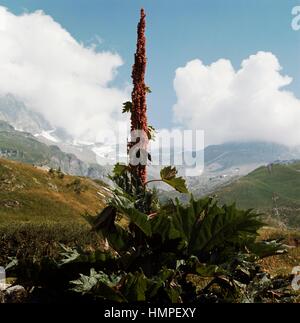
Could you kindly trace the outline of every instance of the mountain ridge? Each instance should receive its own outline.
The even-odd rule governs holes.
[[[245,176],[238,179],[234,182],[216,190],[214,194],[221,204],[225,203],[227,204],[236,203],[239,208],[247,209],[251,208],[268,215],[279,219],[287,225],[296,226],[300,226],[300,160],[289,163],[273,163],[267,166],[262,166]]]
[[[104,178],[107,172],[105,168],[97,164],[88,164],[80,160],[73,154],[68,154],[62,151],[58,146],[54,145],[49,146],[37,140],[32,134],[25,132],[15,130],[13,127],[4,121],[0,121],[0,157],[35,165],[42,166],[47,166],[50,168],[58,169],[59,168],[64,172],[71,175],[86,176],[100,179]]]

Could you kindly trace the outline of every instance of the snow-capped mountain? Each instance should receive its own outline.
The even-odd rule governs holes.
[[[17,99],[11,94],[7,94],[7,95],[0,97],[0,120],[5,121],[11,125],[17,130],[31,133],[33,134],[40,133],[43,131],[50,131],[52,128],[50,124],[39,114],[28,109],[23,102]]]
[[[6,122],[17,130],[32,134],[36,140],[48,146],[57,146],[62,152],[73,155],[87,165],[97,165],[106,169],[109,173],[116,162],[127,162],[127,152],[126,141],[121,145],[106,143],[95,143],[82,141],[74,138],[63,129],[50,124],[43,116],[29,109],[25,104],[10,94],[0,97],[0,119]],[[188,182],[191,189],[195,191],[206,192],[222,184],[233,180],[250,172],[260,166],[276,161],[284,161],[300,159],[300,148],[291,148],[273,143],[255,142],[247,142],[241,143],[237,142],[235,143],[226,143],[219,145],[209,146],[205,148],[203,158],[203,151],[197,153],[199,166],[204,166],[204,171],[197,176],[192,177],[188,177]],[[149,179],[159,178],[160,169],[164,166],[171,164],[180,154],[189,152],[164,149],[164,151],[155,150],[151,152],[152,158],[152,164],[148,169]],[[185,166],[179,166],[175,164],[179,171],[180,175],[185,175]],[[162,166],[154,162],[161,158],[168,163]]]
[[[35,136],[38,140],[42,141],[44,140],[49,142],[50,144],[62,142],[72,142],[74,138],[63,129],[55,127],[56,126],[50,124],[42,115],[38,113],[33,111],[29,108],[20,100],[11,94],[8,94],[0,97],[0,120],[4,121],[13,126],[16,130],[30,133]]]

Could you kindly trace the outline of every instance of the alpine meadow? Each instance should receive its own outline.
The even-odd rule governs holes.
[[[299,36],[295,20],[298,12],[293,1],[280,1],[270,7],[271,0],[251,1],[181,1],[108,0],[94,1],[38,1],[0,1],[0,309],[9,303],[68,304],[95,304],[103,318],[124,318],[134,320],[142,317],[195,318],[206,304],[229,303],[299,303],[300,247],[300,135],[298,124],[300,112]]]

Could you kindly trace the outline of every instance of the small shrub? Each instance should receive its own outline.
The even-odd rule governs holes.
[[[77,178],[75,180],[70,183],[66,184],[67,188],[71,188],[76,194],[80,194],[88,189],[88,187],[86,185],[82,184],[81,180]]]
[[[52,168],[50,168],[48,172],[50,176],[54,176],[55,174],[55,170]]]
[[[62,172],[60,166],[59,169],[57,171],[57,176],[59,179],[63,179],[64,177],[64,173]]]
[[[52,168],[50,168],[48,172],[51,177],[56,177],[60,179],[63,179],[65,175],[64,174],[61,170],[60,166],[57,170]]]

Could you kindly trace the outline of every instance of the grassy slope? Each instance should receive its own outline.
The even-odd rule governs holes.
[[[11,160],[15,160],[33,164],[36,163],[44,163],[49,162],[52,154],[52,148],[36,140],[32,135],[20,132],[14,130],[8,131],[4,131],[0,129],[0,147],[5,150],[6,148],[10,151],[17,151],[17,154],[12,154],[10,157]]]
[[[79,194],[75,193],[73,187],[67,186],[79,177],[66,176],[62,179],[52,176],[47,172],[37,169],[32,166],[11,161],[0,159],[0,265],[7,263],[9,257],[15,256],[34,257],[41,258],[46,255],[57,255],[61,251],[58,242],[68,245],[92,249],[102,247],[102,241],[92,232],[82,216],[84,213],[95,214],[103,207],[108,194],[102,185],[86,178],[80,178],[82,185],[86,186],[86,190]],[[268,258],[262,262],[264,268],[274,274],[282,273],[289,274],[294,266],[299,264],[300,258],[300,247],[294,249],[287,255]],[[277,183],[278,189],[288,192],[284,183],[279,182],[287,177],[292,181],[296,181],[295,172],[298,166],[294,165],[286,169],[276,168],[273,175],[284,176],[280,179],[274,177],[267,179],[272,181],[272,184]],[[261,231],[261,238],[273,238],[284,235],[286,244],[293,244],[293,237],[300,239],[299,233],[283,230],[266,228]],[[241,181],[249,191],[252,187],[248,183],[260,183],[261,178],[265,176],[266,169],[261,168]],[[266,187],[272,185],[268,181],[260,185],[255,185],[254,196],[259,199],[259,194],[270,194]],[[239,189],[237,196],[243,198],[243,192]],[[247,202],[247,193],[242,200],[242,204]],[[295,191],[293,196],[298,197]]]
[[[271,213],[272,209],[277,205],[280,215],[284,218],[286,217],[290,219],[291,224],[298,224],[299,216],[291,222],[291,216],[294,215],[300,215],[300,163],[296,163],[289,165],[273,165],[271,174],[266,167],[261,167],[246,176],[216,192],[216,193],[221,203],[231,203],[236,202],[238,207],[243,208],[253,208],[267,213]],[[274,202],[274,197],[276,197],[276,202]]]
[[[2,150],[5,153],[1,155],[9,158],[8,159],[30,164],[39,165],[47,165],[51,167],[58,168],[57,163],[53,160],[64,161],[68,161],[71,157],[74,159],[78,159],[74,155],[66,153],[60,150],[60,148],[54,145],[49,146],[37,140],[35,137],[28,133],[17,131],[12,127],[8,124],[0,120],[0,154]],[[96,168],[100,166],[97,164]]]
[[[107,192],[104,187],[87,178],[80,178],[81,184],[85,190],[79,194],[74,191],[74,187],[67,185],[73,183],[77,177],[70,176],[66,176],[62,179],[52,175],[43,170],[37,169],[32,166],[6,160],[0,159],[0,224],[17,221],[17,222],[44,223],[49,222],[58,223],[84,223],[82,216],[86,213],[94,215],[101,210],[105,203],[105,195],[107,198]]]

